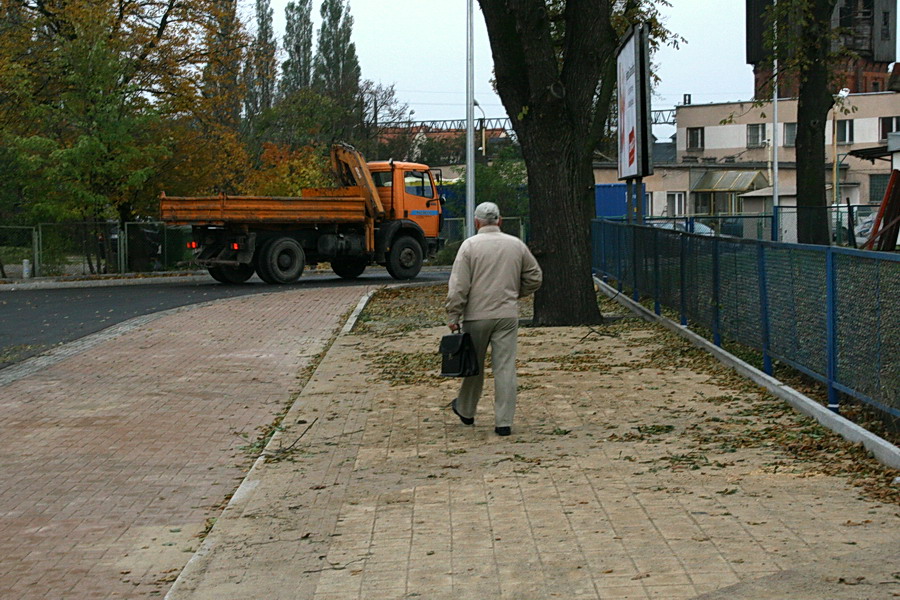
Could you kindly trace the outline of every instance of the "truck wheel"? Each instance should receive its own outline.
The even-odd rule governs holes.
[[[354,279],[360,276],[365,270],[367,266],[367,260],[364,258],[336,258],[331,261],[331,265],[333,272],[342,278],[349,279]]]
[[[401,280],[407,279],[411,279],[417,276],[421,269],[423,262],[423,254],[422,249],[418,242],[413,238],[409,236],[400,236],[393,243],[389,253],[386,266],[389,273],[393,278]]]
[[[252,276],[254,272],[252,265],[247,264],[243,264],[235,267],[221,265],[209,267],[208,271],[213,278],[222,283],[226,283],[237,284],[246,282]]]
[[[258,265],[260,277],[269,283],[281,284],[295,282],[302,274],[305,264],[305,254],[299,243],[292,238],[282,237],[267,243],[262,250]]]
[[[268,240],[257,246],[253,259],[253,265],[257,274],[261,280],[268,284],[275,284],[276,282],[266,268],[266,263],[265,259],[267,248],[274,240]]]

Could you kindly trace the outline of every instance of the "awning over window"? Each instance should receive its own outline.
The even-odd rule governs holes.
[[[892,153],[888,150],[888,145],[881,146],[852,150],[848,154],[857,158],[871,161],[874,165],[875,160],[881,159],[890,162],[890,157]]]
[[[709,170],[704,173],[692,188],[691,192],[745,192],[767,186],[768,182],[762,171],[715,170]]]

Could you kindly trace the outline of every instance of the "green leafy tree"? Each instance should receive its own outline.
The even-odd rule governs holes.
[[[237,0],[214,0],[207,20],[206,47],[214,50],[205,66],[202,85],[203,95],[212,111],[212,118],[216,124],[237,129],[240,123],[242,103],[246,90],[241,81],[243,49],[246,44],[242,34],[242,27],[237,15]]]
[[[277,73],[276,49],[272,21],[273,13],[270,0],[256,0],[256,16],[257,32],[246,55],[244,67],[245,95],[244,106],[245,118],[251,121],[262,112],[271,108],[273,104]]]
[[[615,52],[621,36],[633,22],[649,22],[654,43],[672,38],[659,19],[657,3],[634,0],[479,0],[492,49],[497,90],[515,129],[527,170],[531,221],[531,246],[543,269],[545,280],[534,301],[534,322],[541,325],[573,325],[599,323],[602,319],[595,297],[591,275],[590,222],[593,206],[593,152],[606,133],[616,81]]]
[[[767,45],[779,59],[780,76],[796,79],[798,87],[797,122],[796,136],[797,228],[798,242],[827,245],[830,241],[825,184],[825,130],[829,111],[834,107],[835,69],[845,52],[836,44],[837,32],[833,29],[831,20],[838,0],[781,0],[768,8]]]
[[[316,92],[309,87],[297,91],[281,99],[274,108],[260,116],[257,123],[260,140],[282,145],[294,150],[307,146],[328,145],[335,137],[335,132],[342,128],[346,122],[346,111],[332,99]]]
[[[348,7],[343,0],[323,0],[321,7],[322,24],[318,32],[317,51],[314,60],[314,85],[317,91],[333,99],[341,106],[349,110],[354,110],[359,95],[360,85],[360,68],[355,46],[351,39],[353,20]]]
[[[285,10],[286,26],[284,41],[284,47],[287,57],[282,66],[282,75],[280,90],[282,96],[288,96],[302,89],[310,87],[312,83],[312,58],[313,26],[311,16],[312,0],[297,0],[288,3]]]

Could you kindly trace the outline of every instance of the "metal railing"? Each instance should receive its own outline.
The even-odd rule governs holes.
[[[678,216],[674,217],[658,216],[647,216],[644,222],[662,228],[708,235],[717,235],[759,240],[797,242],[798,213],[803,210],[810,211],[825,211],[831,243],[839,246],[862,247],[871,232],[872,221],[879,205],[861,204],[845,206],[831,206],[805,209],[789,206],[775,207],[771,213],[754,213]]]
[[[464,218],[446,218],[440,235],[447,243],[451,243],[464,240],[466,236]],[[527,240],[528,226],[528,222],[527,218],[521,217],[503,217],[501,229],[506,233],[513,235],[523,240]]]
[[[829,246],[816,246],[695,234],[597,219],[592,224],[594,272],[615,280],[619,290],[630,294],[636,300],[651,300],[658,315],[664,307],[678,314],[681,324],[707,332],[717,346],[728,340],[761,352],[763,370],[771,375],[776,360],[826,385],[830,409],[838,410],[842,393],[876,408],[889,422],[900,423],[900,284],[900,255]]]
[[[19,279],[28,274],[22,261],[27,260],[32,276],[82,276],[113,273],[134,273],[178,269],[192,256],[185,243],[190,239],[190,227],[169,227],[159,222],[128,222],[121,231],[117,222],[70,222],[66,223],[44,223],[29,227],[0,227],[0,263],[4,268],[0,276],[6,279]]]

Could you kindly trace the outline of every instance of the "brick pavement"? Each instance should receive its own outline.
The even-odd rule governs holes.
[[[161,596],[199,545],[198,535],[240,483],[253,458],[243,450],[299,392],[298,377],[342,323],[341,319],[365,291],[362,286],[292,291],[238,298],[172,311],[157,320],[142,319],[134,329],[83,346],[34,372],[24,371],[0,387],[0,598],[129,598]]]
[[[767,404],[759,415],[745,412],[760,400],[755,393],[731,387],[688,363],[674,368],[654,365],[648,358],[658,347],[650,326],[613,337],[595,336],[586,328],[535,329],[523,332],[520,345],[520,406],[511,438],[494,436],[489,401],[479,409],[475,427],[463,427],[447,408],[457,382],[414,376],[407,385],[391,386],[388,380],[408,370],[436,369],[435,345],[442,328],[378,337],[371,334],[340,336],[285,419],[285,429],[271,446],[272,460],[258,464],[167,597],[174,600],[269,599],[356,600],[430,599],[479,600],[689,598],[722,590],[723,597],[759,598],[771,577],[794,572],[793,598],[891,598],[896,592],[897,564],[883,561],[883,549],[900,547],[898,507],[867,500],[844,479],[826,475],[770,446],[732,447],[719,436],[783,419],[784,408]],[[828,564],[828,572],[797,574],[818,564]],[[741,596],[741,584],[758,590]]]

